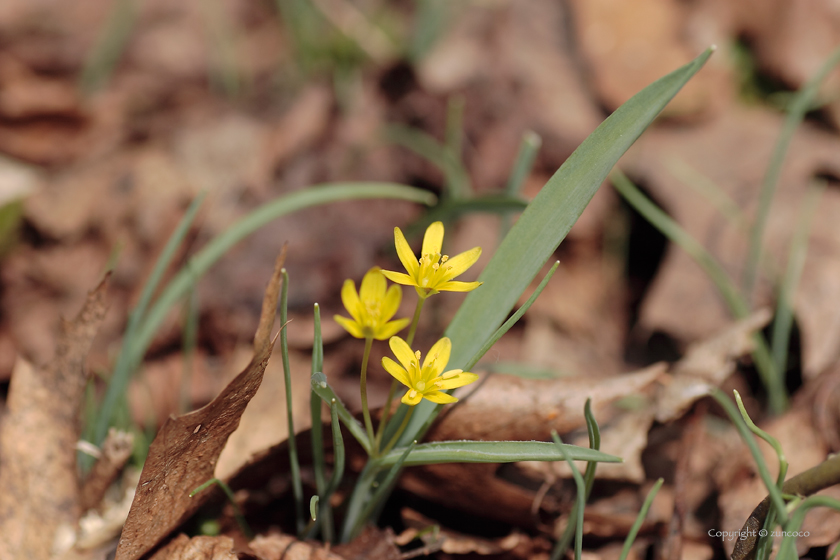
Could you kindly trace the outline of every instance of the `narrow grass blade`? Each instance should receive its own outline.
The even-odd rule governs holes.
[[[334,456],[334,464],[333,473],[330,481],[325,499],[329,500],[330,496],[337,490],[341,482],[344,473],[346,457],[344,444],[338,417],[338,409],[336,401],[331,402],[331,414]]]
[[[586,485],[582,476],[573,461],[568,455],[557,432],[552,430],[552,438],[563,458],[570,467],[575,483],[577,491],[576,505],[574,511],[576,518],[574,522],[575,530],[575,560],[580,560],[582,552],[582,534],[584,518],[584,505],[586,498]]]
[[[304,500],[299,458],[297,448],[294,421],[291,376],[287,329],[283,328],[280,332],[280,345],[281,357],[284,374],[287,420],[289,456],[293,495],[295,504],[295,514],[297,534],[301,536],[305,526],[304,517]],[[289,277],[285,267],[282,271],[282,284],[280,302],[280,325],[286,325],[288,321],[288,295]]]
[[[435,201],[435,197],[426,191],[402,185],[386,183],[337,183],[317,186],[283,196],[257,209],[234,224],[230,228],[213,239],[171,280],[146,314],[145,309],[169,261],[186,233],[202,198],[197,198],[188,210],[163,252],[145,288],[140,301],[130,317],[124,338],[129,344],[120,354],[110,383],[101,407],[95,433],[95,443],[100,444],[106,435],[117,399],[126,390],[130,376],[142,359],[158,328],[170,310],[195,284],[202,275],[231,248],[237,243],[274,219],[301,209],[344,200],[384,198],[430,204]]]
[[[322,401],[319,395],[313,391],[310,396],[311,432],[313,467],[316,485],[316,490],[319,496],[323,496],[327,491],[326,467],[323,438],[323,424],[321,414]],[[313,345],[312,360],[312,376],[321,371],[322,367],[323,353],[320,328],[320,312],[318,304],[315,304],[314,319],[315,341]],[[324,500],[320,507],[321,518],[314,528],[321,527],[325,541],[330,542],[332,538],[331,516],[325,515],[324,509],[328,507],[328,503]],[[315,536],[310,532],[306,538],[311,538]],[[331,406],[335,407],[334,398],[331,402]]]
[[[650,85],[625,103],[610,116],[579,146],[541,190],[510,231],[479,278],[484,284],[478,289],[470,292],[446,331],[453,344],[450,365],[459,369],[478,352],[481,346],[503,322],[521,294],[564,238],[618,160],[687,81],[700,69],[714,50],[709,49],[693,61]],[[419,403],[401,443],[422,437],[423,430],[437,410],[434,403]]]
[[[428,161],[440,170],[444,175],[447,188],[445,198],[451,200],[465,198],[471,190],[469,175],[458,156],[452,153],[450,149],[430,135],[419,130],[400,125],[389,125],[385,130],[385,137],[388,142],[407,148]]]
[[[751,432],[765,441],[773,448],[777,455],[779,463],[779,471],[776,483],[780,489],[785,481],[788,467],[784,451],[781,446],[778,440],[757,426],[748,415],[740,395],[737,390],[733,391],[736,401],[737,406],[743,420]]]
[[[836,48],[815,74],[795,96],[790,105],[786,119],[770,160],[762,185],[754,224],[751,231],[750,246],[743,281],[743,292],[746,298],[750,299],[756,281],[763,241],[763,236],[779,177],[787,151],[795,131],[813,105],[820,86],[830,72],[840,61],[840,48]]]
[[[87,56],[80,75],[79,86],[83,93],[88,94],[92,93],[107,81],[122,56],[131,35],[137,15],[137,8],[133,0],[116,0],[112,5],[108,18],[92,50]]]
[[[524,132],[520,145],[512,170],[505,188],[504,193],[509,196],[514,197],[518,195],[525,180],[531,172],[535,160],[542,143],[541,137],[531,130]],[[506,235],[510,229],[512,219],[509,213],[505,213],[502,218],[501,232],[502,238]]]
[[[627,202],[667,238],[679,246],[700,266],[713,282],[723,298],[732,315],[739,319],[747,318],[750,311],[748,304],[718,261],[695,239],[647,197],[621,173],[616,171],[611,176],[614,187]],[[759,332],[754,337],[755,348],[752,353],[759,375],[768,392],[770,407],[773,412],[780,413],[787,407],[787,395],[781,374],[777,371],[765,339]]]
[[[445,147],[453,159],[462,163],[463,140],[464,136],[463,125],[463,117],[465,102],[463,95],[458,94],[449,97],[447,104],[446,129],[445,132]],[[471,196],[469,180],[462,185],[454,185],[450,186],[450,190],[455,194],[454,198],[463,198]],[[457,192],[464,188],[469,190]]]
[[[198,293],[194,289],[186,298],[184,309],[184,324],[182,337],[183,357],[183,371],[180,386],[179,413],[183,414],[189,411],[192,405],[191,394],[191,384],[197,344],[197,340],[199,313]]]
[[[730,196],[713,181],[681,159],[672,159],[665,162],[666,168],[676,179],[702,196],[734,227],[741,232],[749,233],[750,225],[746,215]]]
[[[150,275],[145,284],[135,308],[130,313],[123,339],[123,344],[119,354],[98,415],[94,435],[94,443],[100,445],[104,440],[113,417],[115,407],[119,398],[125,393],[131,375],[139,363],[138,355],[143,355],[149,343],[144,344],[138,340],[139,332],[146,321],[148,307],[161,279],[190,228],[206,194],[202,193],[197,196],[190,205],[161,252]],[[187,281],[195,281],[195,271],[188,266],[180,272]],[[172,299],[170,306],[186,295],[191,284],[189,284]]]
[[[619,558],[619,560],[626,560],[637,534],[640,529],[656,495],[664,482],[664,478],[659,478],[649,492],[637,517],[627,536]]]
[[[152,307],[137,334],[137,348],[144,352],[172,305],[181,298],[206,271],[236,244],[276,218],[307,208],[340,201],[384,198],[432,205],[436,199],[431,193],[417,188],[391,183],[336,183],[318,185],[282,196],[258,208],[235,223],[212,240],[191,259],[190,271],[184,270],[174,277]]]
[[[749,429],[741,417],[737,409],[730,399],[718,389],[714,389],[710,394],[724,409],[748,447],[756,464],[759,474],[766,487],[771,498],[772,505],[782,523],[786,523],[788,519],[784,501],[780,490],[772,479],[763,457]]]
[[[553,443],[533,441],[447,441],[418,444],[405,461],[405,466],[410,466],[456,462],[463,463],[504,463],[522,461],[558,461],[564,459]],[[574,461],[622,462],[621,458],[592,449],[564,444],[565,453]],[[373,461],[377,467],[386,467],[395,463],[401,455],[403,449],[399,448]]]
[[[321,371],[312,376],[311,380],[312,390],[316,394],[326,403],[332,405],[334,400],[337,409],[337,413],[340,419],[348,429],[352,436],[359,442],[369,455],[371,452],[371,445],[367,437],[365,429],[362,425],[346,408],[327,383],[327,378]]]
[[[582,512],[589,497],[594,483],[595,475],[597,466],[597,462],[589,461],[584,474],[585,493],[584,500],[577,499],[569,518],[576,518]],[[591,399],[587,399],[584,410],[584,414],[586,421],[590,446],[591,449],[600,450],[600,430],[596,420],[591,410]],[[551,560],[559,560],[565,552],[569,545],[574,534],[574,524],[568,523],[563,535],[558,541],[552,553]]]
[[[787,369],[787,364],[791,330],[794,316],[793,301],[804,266],[812,224],[820,201],[825,188],[825,181],[820,181],[810,188],[805,197],[795,231],[790,244],[788,260],[786,272],[779,290],[778,302],[772,329],[771,347],[776,371],[784,373]]]

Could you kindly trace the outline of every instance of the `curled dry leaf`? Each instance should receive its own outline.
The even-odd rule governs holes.
[[[6,415],[0,433],[0,558],[26,558],[34,560],[50,558],[56,531],[60,525],[74,525],[80,516],[79,487],[76,471],[76,443],[80,434],[79,414],[87,381],[85,361],[94,337],[106,312],[105,296],[107,287],[107,277],[91,292],[78,316],[71,322],[63,321],[54,358],[49,364],[18,369],[10,384]]]
[[[237,428],[241,415],[259,387],[275,341],[270,337],[280,291],[281,271],[286,251],[276,260],[274,273],[265,294],[259,326],[254,341],[254,355],[250,364],[208,405],[194,412],[167,420],[151,445],[132,506],[119,543],[116,556],[117,560],[133,560],[142,556],[198,509],[210,492],[204,492],[193,498],[188,497],[194,489],[213,477],[217,460],[231,433]]]

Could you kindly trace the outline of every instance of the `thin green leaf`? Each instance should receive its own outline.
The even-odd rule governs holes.
[[[362,446],[369,455],[371,450],[365,429],[361,424],[347,409],[336,395],[330,386],[328,385],[326,375],[320,371],[311,376],[312,391],[316,394],[326,403],[331,404],[334,399],[336,403],[337,413],[340,419],[348,429],[350,433]]]
[[[807,191],[790,245],[786,272],[779,290],[779,297],[772,329],[771,347],[776,371],[783,373],[787,370],[788,353],[794,313],[793,306],[793,300],[804,266],[812,224],[821,198],[826,186],[824,181],[819,181]]]
[[[446,332],[453,345],[450,365],[457,368],[465,364],[502,323],[520,296],[566,235],[607,176],[611,168],[688,80],[700,69],[714,50],[709,49],[693,61],[647,87],[615,111],[579,146],[541,190],[513,227],[479,278],[485,285],[469,293]],[[419,405],[403,438],[403,442],[419,439],[436,409],[434,404],[424,402]]]
[[[619,558],[619,560],[625,560],[629,553],[637,535],[652,504],[653,500],[664,482],[664,478],[659,478],[649,492],[637,517],[627,536]]]
[[[540,136],[531,130],[524,132],[520,145],[512,170],[505,188],[504,193],[512,197],[518,195],[525,180],[531,171],[538,152],[542,144],[542,140]],[[510,229],[511,223],[511,217],[509,213],[505,213],[502,218],[501,232],[502,238],[507,234]]]
[[[422,131],[402,125],[388,125],[385,130],[385,137],[388,142],[407,148],[428,161],[444,174],[447,189],[446,193],[448,199],[459,199],[468,196],[471,190],[469,175],[458,156],[432,136]]]
[[[781,446],[778,440],[760,428],[752,421],[745,408],[740,395],[737,390],[733,390],[737,406],[743,420],[751,432],[770,444],[776,453],[779,463],[779,467],[777,479],[777,485],[780,489],[785,480],[788,467],[784,451]]]
[[[576,517],[574,524],[575,526],[575,560],[580,560],[582,552],[582,536],[584,517],[584,509],[583,505],[586,499],[586,485],[582,476],[573,461],[568,455],[556,430],[552,430],[551,434],[555,444],[564,459],[570,467],[575,482],[577,493],[576,506],[574,510]]]
[[[345,448],[339,422],[337,402],[334,400],[331,404],[331,425],[333,437],[334,465],[333,472],[325,499],[328,500],[331,496],[338,488],[342,479],[345,467]]]
[[[435,197],[426,191],[403,185],[388,183],[336,183],[315,186],[280,197],[256,209],[209,242],[169,283],[146,314],[138,313],[136,321],[142,320],[131,337],[129,331],[132,326],[131,319],[124,338],[132,343],[127,350],[121,353],[114,371],[114,380],[106,393],[96,431],[96,443],[101,443],[107,433],[116,400],[125,391],[131,374],[137,367],[161,324],[170,310],[195,284],[202,275],[237,243],[276,218],[309,207],[345,200],[384,198],[430,204],[435,201]],[[173,254],[186,230],[194,213],[192,205],[161,255],[153,276],[162,264],[161,276],[169,261],[163,258],[171,246]],[[149,299],[155,289],[149,289]],[[151,277],[146,289],[152,286]]]
[[[611,176],[614,187],[626,201],[665,236],[681,248],[700,266],[713,282],[733,315],[739,319],[746,318],[750,312],[749,305],[720,264],[701,244],[647,197],[619,171],[615,171]],[[765,339],[759,332],[752,336],[755,344],[753,355],[759,375],[768,392],[771,410],[778,413],[787,408],[787,393],[780,375],[776,368]]]
[[[405,462],[405,466],[410,466],[445,463],[504,463],[522,461],[558,461],[564,459],[553,443],[534,441],[448,441],[446,442],[434,442],[417,445]],[[571,459],[578,461],[623,462],[621,458],[595,450],[565,444],[564,448]],[[373,461],[377,467],[386,467],[395,463],[403,452],[401,447]]]
[[[301,536],[305,527],[304,518],[304,500],[299,458],[297,449],[293,410],[290,361],[289,354],[287,328],[282,328],[280,332],[280,342],[281,358],[284,374],[285,393],[288,433],[288,443],[293,495],[295,504],[296,524],[297,534]],[[288,321],[288,295],[289,277],[285,267],[282,271],[282,282],[280,302],[280,325],[286,325]]]
[[[320,397],[313,391],[310,396],[311,434],[313,465],[317,494],[325,497],[328,487],[326,476],[326,466],[323,436],[323,424],[321,416],[322,401]],[[314,306],[314,340],[312,354],[312,376],[321,371],[323,364],[323,348],[321,335],[320,312],[317,302]],[[320,526],[324,541],[329,542],[333,540],[333,531],[331,510],[329,502],[326,498],[320,504],[320,518],[313,526],[312,530],[307,532],[307,538],[314,538],[314,532]],[[327,403],[332,408],[336,408],[336,398]]]
[[[771,498],[771,503],[782,523],[786,523],[788,518],[783,498],[780,490],[771,477],[768,467],[758,446],[749,429],[741,417],[737,409],[730,399],[721,391],[715,388],[710,394],[724,409],[749,449],[755,462],[760,476],[766,487]]]
[[[788,113],[768,166],[759,196],[759,203],[751,235],[749,252],[745,268],[743,291],[745,297],[749,299],[755,284],[762,249],[764,232],[780,174],[788,148],[794,133],[810,109],[822,83],[830,72],[840,61],[840,48],[836,48],[815,74],[795,96],[789,105]]]
[[[600,429],[594,416],[591,409],[591,398],[588,398],[585,404],[584,413],[587,426],[590,448],[596,450],[600,450]],[[585,497],[582,504],[580,500],[576,500],[570,518],[576,518],[579,509],[582,512],[589,497],[594,483],[595,475],[598,463],[590,461],[587,465],[584,475],[585,491]],[[574,525],[569,522],[562,536],[558,541],[552,553],[551,560],[559,560],[565,552],[574,534]]]
[[[94,443],[101,446],[113,418],[115,406],[127,389],[130,377],[148,346],[148,341],[144,344],[139,337],[144,324],[148,322],[147,309],[161,279],[190,228],[206,194],[201,192],[193,201],[168,240],[143,288],[140,298],[129,316],[123,339],[123,344],[118,357],[99,412],[94,433]],[[195,281],[197,271],[187,266],[180,272],[187,281]],[[188,289],[184,289],[171,299],[170,306],[173,305],[187,293]]]

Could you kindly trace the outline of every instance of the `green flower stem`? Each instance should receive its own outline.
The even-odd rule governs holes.
[[[368,404],[367,393],[367,379],[366,381],[368,363],[373,340],[372,336],[365,339],[365,347],[361,369],[361,378],[360,382],[361,400],[365,426],[368,438],[372,447],[375,440],[371,418]],[[373,448],[374,453],[377,451]]]
[[[417,326],[419,322],[420,315],[425,302],[426,298],[418,297],[418,300],[406,340],[407,344],[410,346],[412,345],[416,332]]]
[[[396,393],[399,383],[393,378],[386,401],[377,431],[373,447],[377,456],[378,456],[384,431],[388,421],[390,418],[390,413],[392,406],[393,399]]]
[[[394,435],[391,439],[386,447],[382,452],[382,455],[387,454],[394,446],[399,439],[399,438],[405,430],[408,423],[415,408],[414,406],[411,406],[405,416],[401,424]]]
[[[391,388],[390,388],[381,419],[378,428],[373,447],[377,455],[380,448],[382,438],[389,419],[392,406],[393,399],[396,393],[399,384],[396,380],[392,380]],[[414,338],[421,313],[426,298],[418,298],[417,303],[410,327],[408,336],[406,340],[407,344],[411,346]]]

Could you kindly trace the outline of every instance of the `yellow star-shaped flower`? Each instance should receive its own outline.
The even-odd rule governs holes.
[[[419,261],[415,256],[400,229],[395,227],[395,243],[398,256],[408,274],[389,271],[381,271],[387,278],[396,283],[415,287],[420,298],[424,299],[441,291],[468,292],[480,286],[482,282],[460,282],[451,280],[464,272],[476,262],[481,254],[481,248],[477,247],[451,258],[441,254],[444,226],[440,221],[430,224],[425,233]]]
[[[382,365],[391,375],[408,388],[401,400],[404,404],[414,406],[424,398],[433,402],[441,404],[457,402],[456,398],[442,391],[457,388],[474,382],[478,379],[478,375],[458,369],[443,372],[449,360],[452,345],[450,339],[445,337],[433,345],[422,364],[420,365],[421,355],[419,351],[413,352],[409,345],[399,337],[394,336],[389,339],[390,348],[399,361],[399,364],[387,357],[383,357]]]
[[[335,314],[334,319],[352,335],[357,338],[383,340],[388,339],[408,325],[409,319],[390,320],[398,310],[401,299],[401,288],[393,284],[386,292],[386,280],[379,267],[374,267],[365,274],[358,295],[354,283],[351,279],[346,280],[342,288],[341,295],[342,301],[352,319]]]

